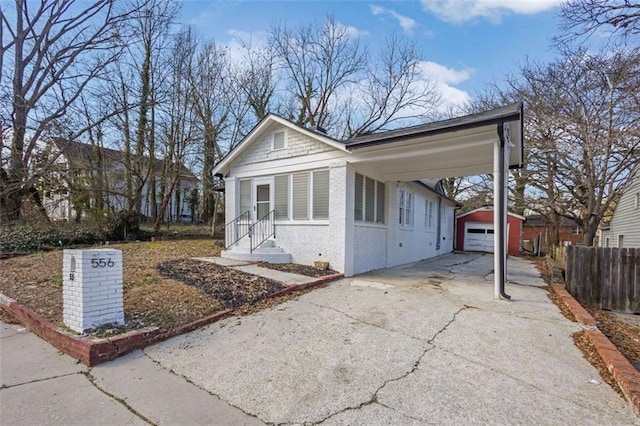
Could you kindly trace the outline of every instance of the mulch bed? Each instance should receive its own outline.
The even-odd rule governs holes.
[[[258,301],[264,299],[269,295],[287,287],[275,281],[228,268],[211,263],[190,259],[180,259],[165,262],[158,264],[157,270],[160,275],[179,281],[199,289],[205,294],[218,300],[224,308],[237,308],[241,306],[254,304]]]
[[[331,275],[338,274],[338,272],[330,269],[321,270],[312,266],[296,264],[292,263],[278,264],[269,263],[265,262],[259,262],[255,265],[262,267],[277,270],[279,271],[292,273],[312,277],[321,277]]]

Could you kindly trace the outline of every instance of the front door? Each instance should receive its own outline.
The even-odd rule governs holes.
[[[272,198],[273,179],[257,179],[253,181],[254,186],[253,191],[254,196],[253,205],[253,218],[255,222],[267,215],[272,209]]]

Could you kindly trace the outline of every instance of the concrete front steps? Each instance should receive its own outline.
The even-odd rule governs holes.
[[[276,246],[275,240],[271,239],[267,240],[252,252],[250,250],[250,243],[248,238],[244,238],[228,249],[221,252],[221,257],[227,259],[257,262],[280,263],[291,263],[291,254],[286,252],[281,248]]]

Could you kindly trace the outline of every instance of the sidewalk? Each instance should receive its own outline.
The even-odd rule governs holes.
[[[67,425],[106,424],[110,425],[175,424],[257,425],[263,423],[176,375],[151,360],[140,350],[122,358],[90,369],[60,352],[19,325],[0,324],[0,425]]]

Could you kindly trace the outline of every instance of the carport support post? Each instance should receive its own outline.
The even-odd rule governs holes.
[[[497,127],[498,137],[494,145],[494,236],[494,295],[496,299],[504,298],[511,299],[504,291],[506,276],[507,215],[507,177],[506,160],[508,151],[504,128],[504,124],[500,123]]]

